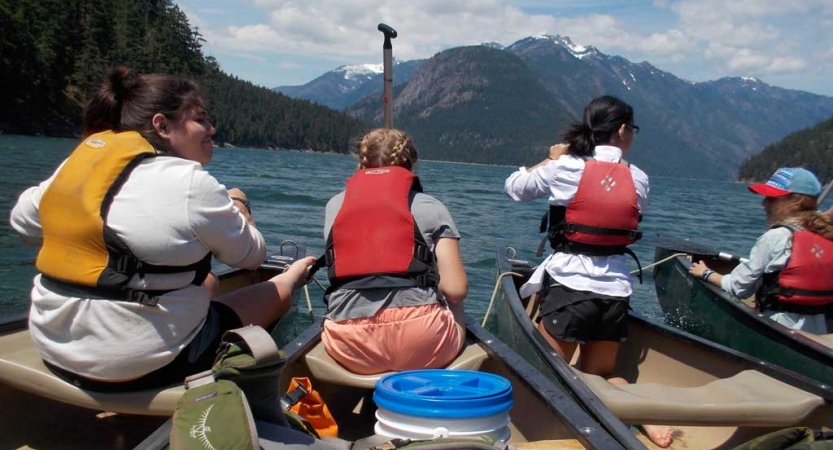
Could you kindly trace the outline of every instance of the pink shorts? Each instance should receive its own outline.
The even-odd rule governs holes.
[[[463,327],[456,323],[452,312],[442,304],[426,305],[383,309],[373,317],[347,320],[339,322],[325,320],[322,340],[329,355],[339,363],[356,374],[371,375],[385,372],[433,368],[440,368],[453,361],[462,347],[465,335]]]

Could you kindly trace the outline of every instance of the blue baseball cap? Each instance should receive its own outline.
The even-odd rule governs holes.
[[[782,197],[794,193],[802,194],[817,198],[821,192],[821,184],[813,173],[805,169],[799,168],[779,168],[769,179],[766,183],[753,184],[747,187],[749,190],[757,194],[769,197]]]

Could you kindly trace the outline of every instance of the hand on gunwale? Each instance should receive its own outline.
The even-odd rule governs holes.
[[[694,262],[689,270],[689,273],[693,276],[697,278],[701,278],[703,274],[709,267],[702,261]]]

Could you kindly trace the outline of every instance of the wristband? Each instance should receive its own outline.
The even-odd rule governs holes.
[[[707,282],[708,282],[709,275],[710,276],[715,273],[713,270],[709,269],[706,269],[701,276],[701,279]]]
[[[246,199],[238,197],[230,197],[230,199],[234,201],[238,201],[243,204],[246,208],[249,214],[251,214],[251,209],[250,202]]]

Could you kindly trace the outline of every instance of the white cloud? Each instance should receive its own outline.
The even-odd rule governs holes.
[[[251,0],[261,13],[257,23],[210,30],[200,26],[209,44],[231,53],[254,52],[294,55],[332,60],[334,65],[373,61],[381,58],[382,35],[375,28],[380,21],[397,28],[400,37],[393,42],[395,56],[401,60],[429,57],[445,48],[495,41],[507,45],[529,35],[558,34],[571,37],[576,44],[598,46],[602,51],[652,61],[706,60],[731,74],[801,71],[809,66],[814,59],[807,41],[833,49],[833,38],[820,25],[833,17],[833,1],[827,0],[687,0],[654,0],[652,5],[665,13],[664,23],[653,23],[654,29],[646,30],[629,22],[627,16],[613,11],[614,7],[632,7],[631,3],[619,0],[596,0],[588,4],[573,0],[424,0],[420,1],[392,0]],[[592,7],[599,12],[569,17],[542,13],[529,13],[520,8],[528,7],[535,11],[577,11]],[[812,19],[817,21],[796,32],[786,20]],[[189,17],[199,22],[199,16],[189,12]]]
[[[772,59],[767,69],[768,72],[797,72],[805,69],[808,67],[808,63],[804,59],[795,57],[777,57]]]

